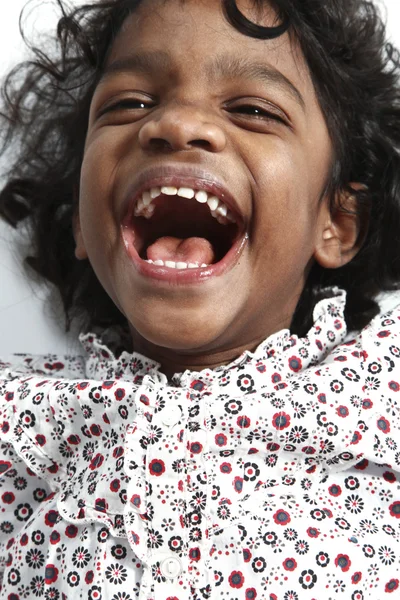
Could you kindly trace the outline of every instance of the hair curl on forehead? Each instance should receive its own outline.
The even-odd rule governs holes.
[[[242,35],[262,39],[274,38],[288,32],[299,44],[307,64],[334,148],[334,159],[327,187],[333,210],[339,190],[346,190],[356,197],[359,220],[369,217],[369,228],[361,251],[348,265],[332,271],[315,264],[312,268],[291,325],[292,332],[303,335],[311,324],[314,305],[323,293],[323,288],[335,285],[347,290],[346,318],[350,328],[361,328],[379,311],[374,297],[381,291],[398,288],[400,279],[400,245],[398,241],[400,226],[400,117],[399,54],[386,39],[385,26],[374,3],[368,0],[275,0],[276,24],[268,28],[252,22],[239,10],[235,0],[221,0],[225,17]],[[127,331],[127,323],[100,284],[89,262],[75,259],[72,223],[78,200],[79,179],[91,100],[114,40],[126,18],[147,0],[102,0],[68,10],[62,0],[53,0],[60,11],[60,19],[53,38],[57,41],[57,52],[47,53],[46,49],[30,46],[32,59],[20,64],[10,72],[3,85],[0,118],[3,143],[1,153],[6,156],[9,164],[0,198],[0,215],[14,227],[23,222],[28,227],[30,246],[24,261],[31,273],[40,276],[58,290],[65,312],[67,331],[74,319],[79,320],[82,330],[90,330],[118,325]],[[349,188],[350,181],[364,184],[358,192]],[[269,3],[265,0],[254,0],[254,6],[261,9]]]

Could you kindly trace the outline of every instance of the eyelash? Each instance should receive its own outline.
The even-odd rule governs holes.
[[[149,102],[148,105],[145,101],[132,99],[123,99],[102,109],[99,114],[99,117],[107,113],[120,109],[144,110],[148,108],[152,108],[153,104]],[[138,105],[143,105],[139,106],[132,107],[133,104]]]
[[[287,121],[281,116],[271,111],[266,110],[249,103],[226,108],[228,113],[233,114],[236,112],[240,115],[247,116],[254,119],[261,120],[276,121],[286,125]],[[123,99],[103,109],[99,114],[100,117],[107,113],[121,109],[124,110],[144,110],[153,108],[155,104],[151,102],[147,102],[133,99]],[[256,114],[249,114],[252,110]]]
[[[264,119],[269,120],[274,120],[286,124],[286,122],[284,118],[278,114],[255,105],[251,104],[243,104],[230,108],[229,111],[230,113],[237,111],[241,114],[257,119],[262,120]],[[252,110],[256,114],[249,114]]]

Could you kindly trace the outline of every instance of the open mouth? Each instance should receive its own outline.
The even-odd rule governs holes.
[[[129,213],[124,221],[125,235],[129,234],[129,243],[132,244],[139,258],[151,265],[178,270],[201,269],[221,262],[244,233],[243,219],[212,191],[187,187],[169,186],[151,187],[141,192],[130,207]]]

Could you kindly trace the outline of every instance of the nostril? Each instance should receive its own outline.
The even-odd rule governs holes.
[[[212,146],[212,145],[209,141],[201,139],[196,140],[190,141],[188,145],[199,148],[207,150],[211,150]]]
[[[157,150],[170,150],[183,149],[198,148],[206,150],[212,150],[212,144],[207,140],[203,139],[199,139],[189,140],[186,144],[182,142],[178,144],[175,144],[165,139],[161,138],[152,138],[150,141],[150,145],[152,149]]]
[[[150,141],[150,147],[151,147],[155,150],[173,150],[173,147],[171,143],[166,140],[162,138],[152,138]]]

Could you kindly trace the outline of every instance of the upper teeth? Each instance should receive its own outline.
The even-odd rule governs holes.
[[[155,187],[142,193],[142,196],[138,198],[134,210],[134,217],[140,217],[151,218],[156,208],[153,201],[161,195],[174,196],[178,196],[187,199],[191,199],[195,198],[197,202],[208,205],[212,216],[217,219],[218,223],[225,224],[235,222],[234,215],[222,201],[214,195],[210,194],[204,190],[197,190],[187,187],[182,187],[165,186],[161,187]]]

